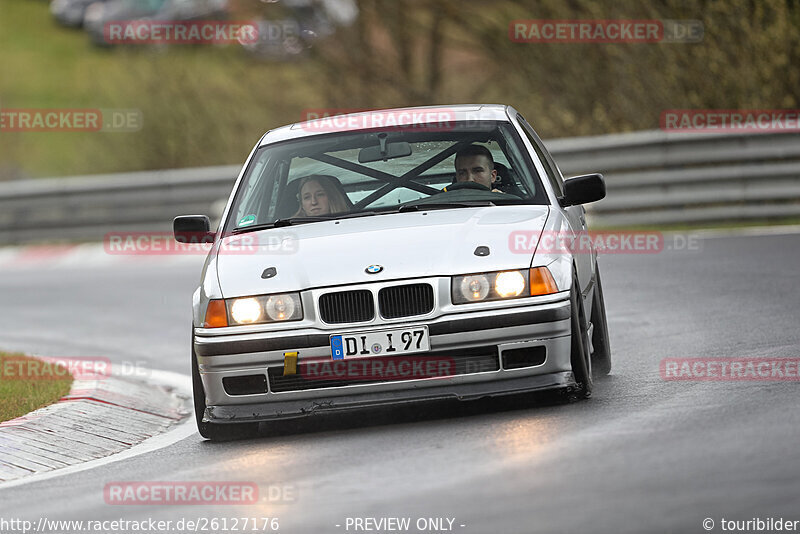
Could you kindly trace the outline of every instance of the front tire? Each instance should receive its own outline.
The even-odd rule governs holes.
[[[194,336],[192,336],[192,375],[193,397],[195,415],[198,431],[202,437],[214,441],[221,441],[239,439],[252,436],[256,434],[258,430],[258,423],[239,423],[217,424],[202,421],[206,409],[205,394],[194,349]]]
[[[583,302],[577,277],[573,277],[573,282],[570,296],[571,306],[571,364],[574,377],[577,384],[577,397],[588,398],[592,395],[593,384],[589,351],[589,341]]]
[[[593,325],[592,346],[594,350],[591,360],[594,376],[599,377],[604,376],[609,374],[611,370],[611,353],[605,304],[600,276],[599,267],[595,264],[596,287],[592,305],[592,311],[591,320]]]

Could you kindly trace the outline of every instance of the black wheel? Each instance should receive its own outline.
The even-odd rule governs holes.
[[[601,377],[609,374],[611,370],[611,353],[605,305],[600,275],[599,268],[596,264],[595,269],[596,284],[592,306],[591,321],[593,325],[592,343],[593,351],[591,360],[592,364],[592,370],[595,377]]]
[[[591,360],[589,354],[589,341],[584,308],[579,285],[577,278],[573,277],[573,281],[571,293],[571,364],[575,380],[577,384],[577,396],[587,398],[591,396],[593,385],[591,369]]]
[[[198,431],[202,437],[214,441],[221,441],[239,439],[251,436],[256,434],[258,430],[258,423],[239,423],[217,424],[202,421],[206,406],[205,395],[194,348],[194,336],[192,336],[192,374],[193,396],[195,415]]]

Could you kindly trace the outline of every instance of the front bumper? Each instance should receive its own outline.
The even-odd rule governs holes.
[[[410,327],[424,325],[428,327],[431,351],[458,359],[460,353],[480,348],[497,352],[496,370],[463,373],[452,376],[364,383],[352,382],[336,386],[288,391],[274,391],[269,379],[268,368],[283,367],[285,352],[299,352],[299,362],[330,358],[329,335],[336,333],[360,332],[359,328],[320,329],[316,328],[292,329],[264,334],[203,335],[203,331],[196,331],[194,347],[206,396],[207,408],[203,418],[206,422],[231,423],[297,417],[323,412],[348,410],[392,404],[449,399],[465,400],[553,388],[563,388],[574,384],[570,362],[570,303],[568,298],[541,304],[509,307],[488,312],[484,310],[445,315],[432,319],[404,322],[395,326]],[[230,394],[223,383],[223,378],[259,376],[265,377],[266,391],[253,394]],[[530,366],[510,368],[504,364],[507,351],[532,348],[544,354],[542,361]]]

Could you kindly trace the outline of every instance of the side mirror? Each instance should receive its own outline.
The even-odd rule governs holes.
[[[588,203],[600,200],[606,196],[606,190],[604,180],[602,174],[596,173],[567,178],[564,182],[564,195],[561,199],[561,203],[564,207]]]
[[[190,215],[186,216],[179,216],[174,219],[173,224],[173,232],[175,240],[182,243],[209,243],[213,242],[215,235],[210,229],[210,221],[208,217],[204,215]]]

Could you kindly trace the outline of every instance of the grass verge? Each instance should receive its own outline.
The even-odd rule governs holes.
[[[10,353],[0,352],[0,423],[23,415],[56,402],[69,392],[73,380],[67,369],[60,365],[49,365],[41,360],[17,353]]]
[[[140,114],[139,131],[88,131],[0,132],[0,180],[41,176],[61,176],[241,163],[263,133],[271,128],[300,120],[302,108],[320,108],[322,88],[306,62],[258,62],[248,58],[240,46],[176,46],[163,50],[140,46],[118,47],[107,51],[91,46],[84,31],[56,25],[46,3],[27,0],[0,0],[0,61],[4,74],[0,76],[0,107],[11,109],[70,109],[131,110]]]

